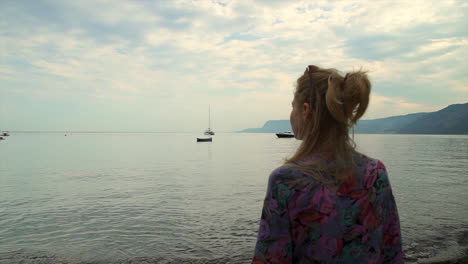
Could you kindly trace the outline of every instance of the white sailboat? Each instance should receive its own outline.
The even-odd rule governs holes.
[[[206,135],[215,135],[215,132],[211,130],[211,122],[210,109],[210,105],[209,108],[209,122],[208,129],[203,133]]]
[[[210,109],[210,105],[209,108],[209,120],[208,128],[204,133],[205,137],[197,137],[197,142],[212,142],[212,135],[215,135],[215,132],[211,130],[211,122]]]

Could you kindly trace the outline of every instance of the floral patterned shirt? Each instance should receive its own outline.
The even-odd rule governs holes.
[[[312,177],[307,175],[298,169],[285,165],[273,171],[270,175],[266,197],[264,203],[253,260],[252,264],[269,263],[296,263],[300,264],[313,263],[403,263],[403,255],[399,220],[397,208],[385,167],[381,161],[369,158],[358,153],[355,157],[355,175],[339,185],[328,186],[320,183]]]

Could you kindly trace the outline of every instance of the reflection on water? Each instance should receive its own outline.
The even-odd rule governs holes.
[[[195,143],[195,134],[68,134],[67,138],[60,134],[24,134],[13,135],[0,144],[0,263],[85,263],[114,262],[119,263],[245,263],[249,261],[254,246],[262,202],[269,173],[294,151],[300,142],[293,139],[277,139],[273,134],[220,134],[215,136],[212,143]],[[424,260],[433,261],[465,254],[467,246],[466,242],[468,209],[463,203],[467,200],[468,136],[361,135],[356,135],[355,139],[361,151],[384,161],[388,169],[399,208],[406,252],[409,261]]]

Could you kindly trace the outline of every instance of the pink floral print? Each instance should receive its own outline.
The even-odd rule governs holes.
[[[356,153],[355,158],[356,166],[353,177],[337,186],[324,185],[320,183],[296,168],[285,165],[272,172],[269,179],[268,188],[263,208],[255,251],[252,263],[256,264],[265,263],[296,264],[320,263],[404,263],[399,219],[396,205],[385,166],[382,162]]]

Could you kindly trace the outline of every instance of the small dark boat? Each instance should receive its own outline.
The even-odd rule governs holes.
[[[278,138],[293,138],[294,136],[294,134],[289,131],[284,131],[286,132],[276,133],[276,134]]]
[[[9,132],[7,131],[3,131],[1,135],[4,136],[10,136]]]
[[[5,139],[1,136],[0,135],[0,140],[4,140]]]
[[[197,142],[212,142],[212,138],[210,137],[197,137]]]

